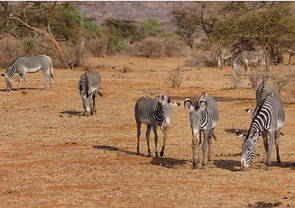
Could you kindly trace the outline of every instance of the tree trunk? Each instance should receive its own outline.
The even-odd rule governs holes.
[[[34,27],[25,22],[19,18],[14,16],[13,16],[8,19],[14,20],[20,23],[26,27],[46,37],[51,43],[55,48],[61,57],[62,60],[65,60],[66,64],[68,68],[73,68],[72,64],[69,57],[63,52],[59,44],[56,40],[53,34],[49,31],[48,31]]]

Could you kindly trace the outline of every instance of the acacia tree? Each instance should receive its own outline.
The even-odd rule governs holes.
[[[202,32],[205,34],[210,44],[212,44],[212,33],[213,35],[215,25],[219,17],[219,10],[223,7],[223,3],[216,4],[211,2],[196,2],[190,7],[175,8],[172,12],[176,26],[177,26],[179,35],[183,37],[192,49],[194,41],[200,34]]]
[[[81,35],[82,25],[82,18],[79,12],[78,12],[68,3],[46,2],[23,2],[13,3],[1,2],[1,9],[2,11],[0,24],[6,26],[2,28],[3,32],[9,33],[16,37],[24,37],[28,36],[35,37],[37,35],[44,37],[47,42],[51,44],[57,53],[60,60],[66,67],[71,68],[74,66],[70,56],[62,49],[60,42],[71,39],[75,40]]]
[[[219,19],[215,27],[213,36],[215,41],[225,43],[229,45],[246,40],[250,40],[263,49],[266,57],[266,65],[265,69],[268,73],[272,52],[273,54],[274,49],[285,48],[295,43],[295,16],[293,10],[293,2],[267,2],[263,3],[251,2],[248,3],[242,2],[241,3],[235,4],[230,3],[224,10],[226,14],[224,19]]]

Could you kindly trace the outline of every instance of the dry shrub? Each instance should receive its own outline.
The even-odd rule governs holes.
[[[106,55],[108,47],[108,38],[106,34],[103,32],[101,31],[97,33],[95,37],[92,37],[88,42],[87,40],[86,46],[87,48],[93,56],[100,57],[104,57]]]
[[[21,46],[21,42],[16,39],[12,37],[6,37],[0,40],[0,67],[7,68],[12,61],[16,58],[22,55]]]
[[[256,89],[261,79],[264,77],[261,71],[253,70],[248,74],[249,81],[251,85],[252,88],[255,89]]]
[[[174,37],[170,37],[172,38],[168,38],[163,41],[164,53],[163,55],[169,57],[173,57],[189,55],[188,54],[189,49],[183,41],[178,38]]]
[[[167,80],[170,87],[174,88],[178,88],[180,87],[183,80],[183,71],[181,67],[177,67],[177,68],[169,72],[169,75]]]
[[[278,90],[278,92],[281,92],[289,83],[294,82],[295,78],[295,72],[293,70],[289,70],[289,72],[285,73],[278,73],[280,72],[271,73],[269,76],[272,81],[276,86]]]
[[[150,58],[157,58],[163,56],[164,53],[163,42],[162,40],[154,37],[150,37],[142,41],[141,45],[139,47],[139,55],[142,56]]]
[[[201,55],[198,55],[194,56],[186,60],[184,64],[186,65],[184,66],[193,67],[213,67],[217,66],[217,62],[215,58],[211,57],[209,57]]]
[[[176,37],[165,38],[157,37],[149,37],[141,41],[133,43],[128,46],[127,54],[131,56],[141,56],[151,58],[167,57],[171,57],[184,56],[188,54],[188,48],[183,41]]]

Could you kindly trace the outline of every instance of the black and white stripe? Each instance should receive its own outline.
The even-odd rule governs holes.
[[[88,93],[89,90],[88,81],[87,73],[86,72],[84,73],[80,76],[79,85],[80,94],[82,93],[86,95],[87,98],[89,96]]]

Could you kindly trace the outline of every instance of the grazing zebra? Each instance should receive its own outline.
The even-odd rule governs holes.
[[[262,50],[256,50],[254,51],[243,51],[236,56],[233,61],[232,69],[233,77],[235,83],[235,87],[239,87],[240,83],[241,75],[240,69],[240,65],[244,65],[244,71],[250,73],[251,71],[250,66],[265,66],[266,62],[265,61],[265,56]]]
[[[52,61],[51,58],[45,55],[37,55],[39,56],[24,57],[20,57],[14,60],[9,66],[7,70],[7,74],[1,74],[1,76],[4,76],[6,81],[7,87],[7,91],[10,91],[12,88],[12,84],[13,78],[16,73],[18,73],[20,77],[18,89],[20,89],[22,81],[22,79],[25,83],[26,90],[27,88],[26,73],[31,73],[36,72],[40,70],[42,70],[45,78],[45,82],[44,87],[45,89],[47,86],[47,81],[50,80],[50,87],[52,87],[53,71]]]
[[[271,91],[266,94],[263,99],[257,107],[256,111],[253,118],[247,135],[238,135],[244,138],[242,149],[241,164],[242,168],[248,168],[256,154],[256,146],[259,136],[262,135],[263,139],[264,149],[264,153],[263,162],[269,167],[271,164],[271,159],[272,145],[275,141],[277,156],[277,161],[281,163],[279,152],[279,139],[280,129],[284,126],[285,120],[285,116],[282,102],[276,93]],[[269,133],[269,138],[267,137]]]
[[[211,145],[213,136],[215,139],[214,130],[219,118],[218,110],[217,105],[213,97],[212,97],[206,93],[202,93],[199,97],[195,97],[191,99],[187,98],[184,102],[184,106],[189,112],[189,117],[191,125],[192,135],[192,149],[193,157],[192,161],[193,165],[193,169],[196,168],[201,168],[203,164],[206,167],[208,161],[212,164]],[[196,157],[196,148],[198,145],[198,160]],[[203,142],[201,135],[203,132]],[[202,165],[201,163],[201,158],[202,157]],[[203,152],[203,158],[202,154]]]
[[[277,162],[279,163],[281,162],[280,158],[279,149],[279,139],[280,135],[284,135],[283,134],[280,130],[283,126],[285,122],[285,113],[283,107],[283,102],[277,93],[278,92],[275,92],[265,80],[262,80],[258,86],[256,92],[256,106],[255,110],[251,109],[245,109],[247,113],[252,113],[252,119],[255,117],[262,104],[263,103],[265,98],[267,97],[269,93],[271,93],[276,101],[276,106],[278,115],[277,116],[278,121],[277,121],[280,125],[277,126],[278,128],[275,133],[275,140],[274,138],[276,148],[277,156]]]
[[[137,154],[139,154],[139,142],[141,133],[140,128],[141,130],[141,124],[144,123],[147,125],[146,136],[147,146],[148,152],[148,156],[151,156],[150,141],[149,142],[151,128],[153,128],[155,145],[155,154],[157,158],[158,154],[157,146],[158,140],[157,127],[159,126],[163,133],[163,144],[162,149],[159,156],[163,157],[164,153],[167,136],[167,132],[168,126],[170,122],[170,115],[172,111],[172,106],[179,106],[180,103],[171,102],[171,98],[165,95],[161,94],[153,99],[146,96],[139,98],[136,102],[134,111],[135,113],[135,118],[137,129]]]
[[[230,49],[224,48],[222,48],[220,52],[217,56],[218,57],[216,57],[219,68],[221,68],[222,69],[226,63],[231,62],[231,60],[233,56],[232,51],[231,53]]]
[[[86,116],[93,115],[96,113],[96,98],[98,95],[102,96],[101,92],[99,91],[101,83],[101,77],[99,73],[99,72],[88,70],[80,76],[79,85],[80,94],[83,102],[84,113],[82,114]]]

